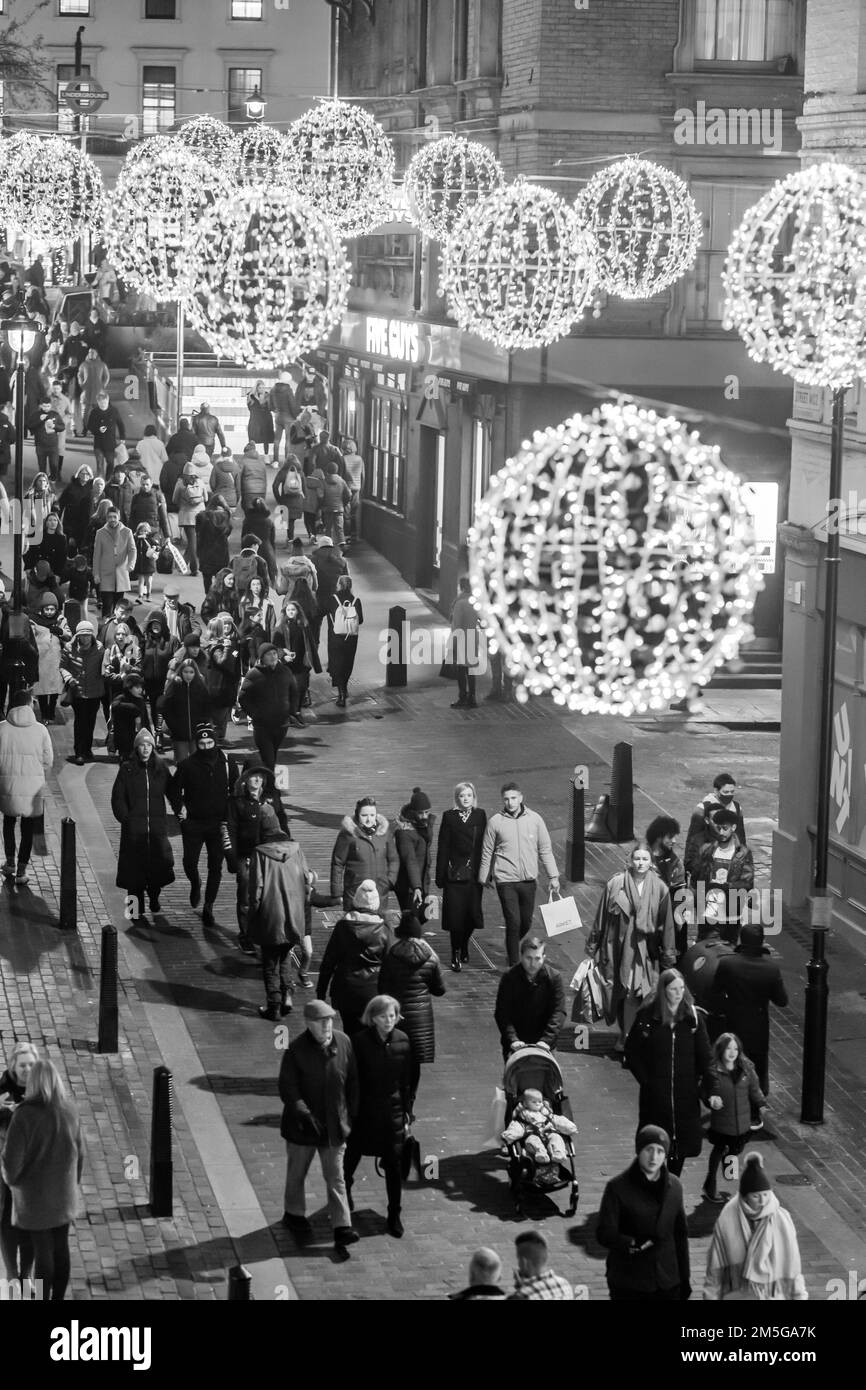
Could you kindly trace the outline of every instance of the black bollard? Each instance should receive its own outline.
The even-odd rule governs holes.
[[[228,1276],[228,1301],[251,1301],[251,1274],[244,1266],[240,1265],[230,1268]]]
[[[173,1178],[171,1112],[171,1088],[172,1074],[165,1065],[154,1068],[152,1101],[150,1191],[149,1203],[152,1215],[156,1217],[173,1217]]]
[[[97,1051],[101,1053],[118,1053],[118,941],[116,929],[111,925],[106,925],[102,930],[98,1034]]]
[[[801,1106],[801,1124],[820,1124],[824,1122],[824,1105],[828,996],[828,964],[825,954],[826,937],[830,926],[832,901],[828,895],[812,898],[812,957],[808,963],[805,996]]]
[[[570,882],[581,883],[585,881],[585,789],[588,784],[587,767],[582,766],[575,767],[571,783],[569,828],[566,846],[566,877]]]
[[[64,817],[61,822],[60,891],[60,912],[58,925],[60,929],[77,931],[76,824],[72,818]]]
[[[389,609],[388,622],[388,641],[385,685],[389,688],[405,688],[407,684],[406,611],[402,606],[395,606]]]
[[[624,741],[614,746],[611,779],[610,808],[608,819],[612,840],[617,843],[633,839],[634,834],[633,778],[632,767],[632,746]]]

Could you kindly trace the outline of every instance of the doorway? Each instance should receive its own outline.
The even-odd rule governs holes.
[[[419,443],[419,462],[420,470],[416,532],[416,565],[415,588],[435,590],[438,586],[444,540],[444,514],[446,435],[444,431],[421,427]]]

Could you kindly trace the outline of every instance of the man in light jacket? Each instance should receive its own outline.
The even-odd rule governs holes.
[[[507,955],[510,966],[518,964],[520,939],[530,931],[536,898],[539,860],[547,873],[551,892],[559,892],[559,877],[547,828],[542,818],[524,805],[523,795],[516,783],[510,782],[502,786],[503,811],[490,816],[484,836],[478,881],[484,886],[489,880],[496,886],[505,921]]]
[[[130,571],[135,565],[137,554],[135,541],[132,531],[122,523],[119,509],[115,505],[107,511],[105,524],[96,532],[92,567],[95,581],[100,593],[100,602],[103,616],[108,617],[112,613],[116,600],[124,597],[131,586]]]

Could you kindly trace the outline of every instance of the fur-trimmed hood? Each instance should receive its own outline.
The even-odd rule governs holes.
[[[371,838],[355,821],[352,816],[347,815],[342,818],[341,829],[360,838]],[[377,820],[373,835],[386,837],[390,828],[389,822],[381,813],[377,813]]]

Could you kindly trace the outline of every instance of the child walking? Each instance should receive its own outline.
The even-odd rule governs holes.
[[[743,1052],[739,1039],[733,1033],[722,1033],[714,1044],[711,1071],[716,1080],[721,1106],[713,1109],[708,1137],[712,1145],[708,1170],[702,1194],[709,1203],[721,1205],[726,1203],[731,1193],[717,1191],[718,1170],[726,1157],[739,1155],[749,1137],[753,1114],[766,1107],[767,1101],[760,1088],[755,1066]]]

